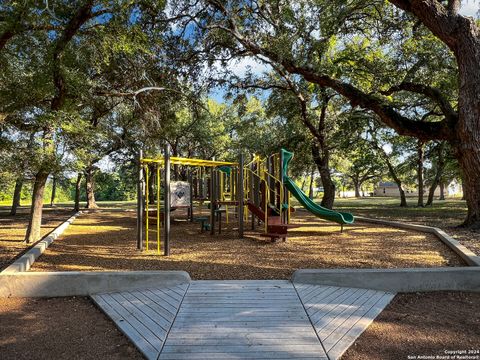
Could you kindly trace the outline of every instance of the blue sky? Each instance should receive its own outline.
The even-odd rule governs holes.
[[[262,63],[253,57],[248,57],[242,59],[238,61],[232,61],[229,66],[232,72],[239,77],[243,77],[246,73],[249,68],[253,74],[258,74],[258,75],[267,70],[269,70],[270,67]],[[463,0],[461,6],[460,13],[465,16],[470,16],[475,18],[479,17],[480,4],[480,0]],[[209,96],[219,103],[225,102],[224,97],[225,91],[219,87],[215,89],[211,90]]]

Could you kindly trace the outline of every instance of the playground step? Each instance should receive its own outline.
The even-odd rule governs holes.
[[[267,229],[268,232],[271,233],[287,234],[288,228],[288,226],[283,224],[268,224]]]
[[[280,238],[282,238],[286,240],[287,236],[287,233],[276,233],[266,232],[268,233],[263,233],[259,235],[262,237],[267,237],[271,238],[272,241],[274,241]]]

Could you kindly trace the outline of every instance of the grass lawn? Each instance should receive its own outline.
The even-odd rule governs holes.
[[[458,199],[450,199],[443,201],[434,201],[433,206],[425,207],[416,207],[416,199],[409,199],[409,205],[406,209],[399,206],[399,199],[395,198],[379,197],[372,197],[370,198],[361,198],[357,199],[351,198],[344,199],[340,198],[335,200],[335,208],[344,211],[351,212],[356,215],[380,219],[394,220],[439,227],[455,227],[462,223],[467,213],[466,201]]]

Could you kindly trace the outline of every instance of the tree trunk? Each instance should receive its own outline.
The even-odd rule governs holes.
[[[75,194],[74,205],[74,209],[77,213],[80,209],[80,198],[81,184],[82,174],[80,171],[77,175],[77,178],[75,186]]]
[[[94,209],[98,208],[98,205],[96,204],[94,192],[95,183],[94,182],[94,171],[93,167],[88,167],[85,171],[86,193],[86,197],[87,201],[86,208],[89,209]]]
[[[460,35],[455,53],[459,70],[458,123],[455,129],[456,133],[455,154],[462,170],[465,187],[465,191],[464,195],[467,201],[468,213],[463,225],[476,228],[480,228],[480,115],[480,72],[477,70],[480,69],[480,30],[470,25],[462,29],[465,33]]]
[[[304,175],[301,187],[301,189],[304,193],[305,192],[306,178],[306,173],[305,176]]]
[[[314,168],[312,168],[310,175],[309,192],[309,198],[312,199],[314,198],[314,186],[313,188],[314,180]]]
[[[56,195],[57,180],[56,176],[53,176],[52,183],[52,191],[51,195],[50,206],[53,208]]]
[[[390,162],[387,162],[387,166],[390,174],[397,186],[399,190],[400,198],[400,207],[407,207],[408,205],[406,200],[406,196],[405,191],[404,191],[402,182],[398,176],[397,175],[394,168],[393,167]]]
[[[353,182],[354,184],[355,192],[355,196],[356,198],[360,198],[361,197],[360,190],[360,184],[358,180],[354,180]]]
[[[148,200],[149,204],[153,204],[155,203],[155,199],[156,197],[154,183],[156,174],[155,173],[155,169],[154,167],[150,167],[149,170],[149,179],[148,186],[149,198]]]
[[[442,180],[442,182],[440,182],[440,193],[439,200],[445,200],[445,184]]]
[[[50,105],[50,110],[56,112],[62,109],[67,95],[67,87],[65,83],[64,73],[61,70],[62,54],[69,42],[84,23],[88,21],[91,17],[91,10],[93,6],[93,1],[89,0],[77,9],[66,25],[61,33],[56,39],[53,47],[52,58],[52,66],[53,84],[55,88],[55,94],[51,100]],[[43,151],[45,156],[43,163],[35,177],[34,187],[32,197],[32,204],[30,214],[30,219],[26,235],[25,241],[29,243],[40,238],[40,233],[43,204],[43,197],[46,183],[49,173],[51,161],[55,161],[54,136],[54,126],[50,123],[44,127],[43,142]]]
[[[419,140],[418,139],[417,148],[417,177],[418,195],[418,199],[417,206],[420,207],[424,207],[424,181],[423,177],[424,161],[424,145],[423,141]]]
[[[427,206],[431,206],[433,203],[434,195],[435,191],[438,186],[438,182],[434,181],[431,185],[429,189],[429,192],[426,204],[424,205]]]
[[[438,155],[436,170],[435,176],[430,187],[427,201],[426,206],[429,206],[433,204],[434,194],[436,189],[439,184],[441,185],[441,191],[443,191],[441,180],[441,178],[443,174],[444,165],[445,165],[443,154],[443,144],[439,144],[437,149]]]
[[[21,176],[20,176],[16,179],[14,192],[10,215],[16,215],[17,211],[17,209],[20,205],[21,197],[21,193],[24,181],[24,179],[23,175]]]
[[[328,149],[324,149],[321,155],[319,147],[315,144],[312,144],[312,148],[311,148],[314,161],[317,166],[321,179],[324,190],[324,194],[321,202],[321,206],[331,209],[333,207],[335,196],[335,186],[331,178],[330,170],[329,165],[329,153]]]
[[[35,179],[32,196],[32,202],[30,214],[30,219],[26,234],[25,241],[28,244],[36,241],[40,239],[41,235],[41,225],[43,205],[43,199],[45,187],[48,176],[48,172],[42,171],[36,174]]]
[[[178,181],[179,179],[179,166],[178,164],[174,164],[173,169],[173,175],[174,181]],[[178,140],[177,140],[173,143],[172,148],[172,156],[177,157],[178,157]]]
[[[397,174],[393,165],[390,161],[389,157],[385,152],[379,145],[375,143],[374,145],[381,154],[387,166],[390,175],[396,184],[399,190],[400,198],[400,207],[407,207],[408,205],[406,199],[405,191],[404,191],[401,179],[397,176]]]

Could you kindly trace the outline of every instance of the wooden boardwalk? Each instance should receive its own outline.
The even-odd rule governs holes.
[[[314,328],[327,353],[329,359],[334,360],[339,358],[371,323],[375,318],[393,298],[394,294],[381,291],[355,288],[348,288],[342,287],[295,284],[296,289]]]
[[[389,302],[394,295],[372,290],[293,284],[288,281],[195,281],[187,285],[181,285],[170,288],[158,288],[116,293],[93,295],[94,300],[148,359],[318,359],[333,360],[339,358],[343,353]]]

